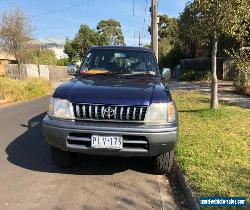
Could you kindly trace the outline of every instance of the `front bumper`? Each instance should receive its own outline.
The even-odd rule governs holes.
[[[43,129],[44,135],[48,143],[53,146],[65,151],[87,153],[87,154],[100,155],[129,156],[156,156],[160,154],[174,150],[177,140],[178,127],[177,124],[160,126],[147,126],[142,124],[119,122],[76,121],[61,120],[49,118],[47,115],[43,120]],[[91,141],[91,136],[92,134],[100,135],[123,136],[124,144],[123,149],[121,150],[95,149],[90,147]]]

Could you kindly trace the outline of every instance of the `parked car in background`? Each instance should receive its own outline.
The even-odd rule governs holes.
[[[69,74],[74,75],[74,78],[58,87],[51,98],[47,115],[43,121],[43,130],[47,141],[50,145],[53,159],[56,164],[61,167],[67,167],[72,164],[77,153],[83,153],[91,155],[134,156],[140,156],[151,157],[154,161],[156,172],[161,174],[169,172],[172,168],[175,148],[177,140],[178,128],[178,120],[176,107],[169,90],[161,81],[170,74],[166,68],[162,75],[158,68],[156,59],[152,50],[147,48],[131,47],[94,47],[90,49],[78,70],[73,64],[69,68]]]

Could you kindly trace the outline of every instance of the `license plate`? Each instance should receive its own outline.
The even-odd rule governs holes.
[[[119,149],[119,150],[123,148],[123,138],[118,136],[104,136],[92,135],[91,138],[91,147],[94,148],[114,149]]]

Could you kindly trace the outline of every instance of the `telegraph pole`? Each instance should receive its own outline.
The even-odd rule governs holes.
[[[142,46],[141,41],[141,34],[139,32],[139,44],[138,42],[140,48],[141,44]]]
[[[158,17],[157,13],[158,11],[158,7],[157,0],[151,0],[151,40],[152,48],[154,52],[157,59],[158,61]]]

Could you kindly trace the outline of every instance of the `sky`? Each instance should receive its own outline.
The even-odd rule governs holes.
[[[148,25],[150,25],[150,18],[149,9],[151,0],[4,0],[0,0],[0,12],[6,11],[17,8],[22,9],[30,18],[34,27],[33,36],[36,39],[48,39],[55,38],[59,40],[65,40],[66,37],[72,39],[78,31],[80,24],[86,24],[95,29],[98,22],[103,19],[113,18],[120,21],[125,39],[126,45],[138,45],[139,32],[142,38],[142,44],[150,43],[150,37],[147,31]],[[172,17],[178,17],[179,13],[184,9],[187,0],[158,0],[159,4],[159,9],[158,7],[159,14],[166,14]],[[134,16],[133,13],[133,1],[134,1]]]

